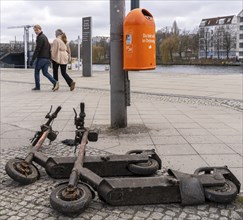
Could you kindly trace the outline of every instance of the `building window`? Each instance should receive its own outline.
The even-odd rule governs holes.
[[[243,17],[240,17],[240,22],[243,22]]]
[[[243,43],[239,43],[239,48],[243,48]]]
[[[239,52],[239,55],[242,56],[243,56],[243,52]]]
[[[201,26],[205,26],[206,21],[201,21],[200,27]]]
[[[219,25],[220,25],[224,24],[225,19],[219,19]]]
[[[240,25],[240,30],[243,30],[243,25]]]
[[[231,22],[231,18],[228,18],[226,22],[229,23]]]
[[[240,34],[239,37],[239,39],[243,39],[243,34]]]

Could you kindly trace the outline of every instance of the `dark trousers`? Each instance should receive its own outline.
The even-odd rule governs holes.
[[[52,60],[53,68],[53,76],[56,81],[58,81],[58,69],[60,65],[61,73],[62,75],[69,87],[71,86],[71,84],[73,81],[67,73],[66,70],[67,64],[59,64]]]

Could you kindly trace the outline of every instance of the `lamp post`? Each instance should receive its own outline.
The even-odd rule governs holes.
[[[131,10],[136,9],[134,8],[139,8],[139,0],[131,0]]]
[[[110,82],[111,90],[110,88],[111,102],[111,128],[123,128],[127,126],[127,113],[125,93],[125,74],[123,68],[123,22],[125,15],[125,0],[110,0]]]
[[[110,88],[111,100],[111,128],[122,128],[127,127],[127,108],[130,104],[130,82],[128,78],[128,71],[123,70],[123,23],[125,16],[125,0],[110,0],[110,82],[111,90]],[[131,0],[131,10],[139,7],[139,0]]]

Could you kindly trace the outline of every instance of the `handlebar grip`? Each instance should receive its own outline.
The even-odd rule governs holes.
[[[80,108],[81,112],[79,113],[82,113],[83,115],[85,106],[83,102],[81,103],[80,104]]]
[[[53,117],[56,117],[59,112],[60,111],[62,107],[60,106],[59,105],[53,114],[52,113]]]

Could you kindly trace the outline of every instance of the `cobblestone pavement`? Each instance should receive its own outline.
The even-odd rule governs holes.
[[[188,96],[182,95],[178,96],[167,94],[158,94],[138,93],[136,92],[132,94],[134,98],[139,97],[139,94],[144,95],[146,94],[146,98],[144,99],[153,99],[157,100],[170,102],[175,103],[195,104],[206,105],[218,106],[222,106],[226,107],[231,108],[238,111],[243,111],[243,100],[221,99],[223,98],[210,98],[199,96]]]
[[[49,196],[51,192],[58,183],[65,181],[66,180],[55,180],[51,178],[45,173],[44,169],[37,165],[41,175],[40,179],[36,182],[30,185],[22,186],[15,182],[6,175],[4,167],[7,161],[17,156],[24,158],[30,149],[31,148],[26,146],[18,149],[4,150],[2,151],[3,155],[1,161],[0,176],[1,176],[0,199],[0,220],[7,219],[16,220],[20,219],[31,220],[77,219],[84,220],[126,220],[130,219],[137,220],[150,220],[189,219],[193,220],[200,219],[206,220],[213,219],[226,220],[231,219],[238,220],[242,219],[243,213],[242,203],[236,202],[226,205],[211,203],[207,203],[203,205],[193,206],[186,206],[184,207],[178,204],[140,205],[142,206],[125,206],[115,207],[107,205],[98,199],[97,195],[88,208],[82,213],[78,215],[65,216],[52,209],[49,202]],[[74,154],[73,147],[69,147],[60,143],[54,142],[51,147],[47,145],[43,147],[42,151],[45,155],[70,156]],[[87,155],[98,155],[107,154],[107,152],[94,149],[91,146],[87,148]]]

